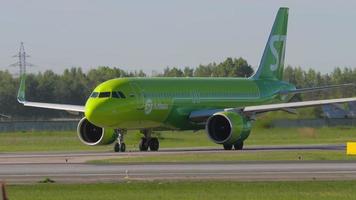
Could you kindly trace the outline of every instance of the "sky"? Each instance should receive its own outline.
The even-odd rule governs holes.
[[[247,0],[179,0],[174,1],[160,0],[141,1],[137,0],[63,0],[59,1],[45,0],[1,0],[0,13],[1,36],[0,41],[0,70],[18,71],[7,66],[18,61],[11,56],[18,52],[20,42],[24,41],[26,52],[32,56],[27,60],[37,66],[28,70],[32,72],[43,71],[49,69],[59,73],[70,67],[82,67],[85,71],[100,66],[120,67],[125,70],[132,71],[141,69],[150,74],[153,71],[160,72],[166,67],[181,67],[188,66],[192,67],[213,62],[220,62],[229,57],[243,57],[254,67],[258,66],[268,36],[276,14],[279,7],[289,7],[289,21],[285,63],[294,66],[300,66],[306,69],[312,68],[325,73],[331,72],[335,66],[346,67],[356,67],[356,61],[355,51],[356,45],[356,1],[299,0],[291,1],[284,1],[272,0],[267,1]]]

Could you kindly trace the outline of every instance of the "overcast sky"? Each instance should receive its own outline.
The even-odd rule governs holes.
[[[0,13],[1,36],[0,41],[0,69],[5,70],[9,64],[16,62],[11,56],[17,52],[21,41],[23,41],[28,54],[32,56],[28,61],[39,66],[30,71],[51,69],[57,72],[61,72],[67,67],[79,66],[86,70],[102,65],[119,67],[125,70],[136,70],[141,69],[150,74],[152,70],[160,71],[167,66],[176,66],[180,67],[189,66],[194,67],[200,64],[223,61],[227,57],[243,57],[254,67],[258,65],[264,47],[276,13],[279,7],[284,6],[290,7],[288,35],[286,53],[286,63],[294,66],[311,67],[323,72],[329,72],[336,66],[356,67],[356,1],[335,1],[315,0],[275,1],[201,0],[178,0],[174,1],[160,0],[141,1],[135,0],[126,1],[112,0],[62,0],[58,1],[42,0],[1,0]]]

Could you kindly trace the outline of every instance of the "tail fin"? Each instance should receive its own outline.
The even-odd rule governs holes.
[[[282,80],[283,76],[286,40],[288,19],[288,8],[280,8],[275,19],[268,41],[265,47],[263,55],[258,69],[252,78],[257,79]]]

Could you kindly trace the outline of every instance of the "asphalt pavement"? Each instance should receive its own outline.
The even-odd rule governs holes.
[[[85,163],[89,160],[136,156],[171,154],[181,154],[204,153],[219,152],[224,153],[225,151],[219,149],[209,148],[195,148],[193,149],[164,149],[158,152],[128,152],[124,153],[102,152],[82,152],[72,153],[68,152],[46,153],[6,153],[0,154],[0,179],[9,183],[34,183],[49,178],[57,182],[66,183],[117,182],[131,180],[198,180],[213,179],[251,181],[301,180],[349,180],[356,179],[356,161],[257,161],[232,163],[230,162],[208,163],[169,163],[171,164],[157,163],[123,164],[91,164]],[[243,151],[262,151],[319,150],[345,150],[345,145],[299,145],[295,146],[262,146],[248,147]]]

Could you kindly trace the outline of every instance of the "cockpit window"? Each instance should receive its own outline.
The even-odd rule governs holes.
[[[112,98],[126,98],[126,96],[120,91],[113,91],[112,94]]]
[[[99,93],[97,92],[93,92],[90,97],[93,98],[94,98],[98,97]]]
[[[113,91],[112,94],[112,98],[121,98],[119,94],[115,91]]]
[[[110,94],[112,93],[108,92],[100,92],[99,97],[100,98],[106,98],[110,97]]]
[[[120,91],[116,92],[122,97],[120,98],[126,98],[126,96]]]

